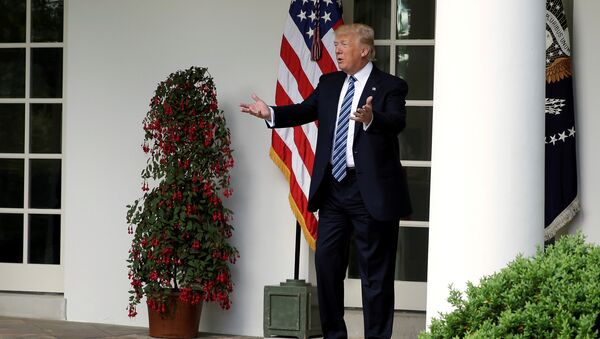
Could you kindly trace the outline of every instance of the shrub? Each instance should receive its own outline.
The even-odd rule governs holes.
[[[454,311],[442,315],[437,319],[432,319],[430,331],[421,333],[420,339],[435,338],[598,338],[600,307],[600,247],[596,245],[586,244],[583,235],[579,234],[564,236],[553,245],[538,249],[534,257],[527,258],[520,256],[499,272],[481,279],[479,287],[469,282],[464,294],[450,286],[449,303],[454,307]]]

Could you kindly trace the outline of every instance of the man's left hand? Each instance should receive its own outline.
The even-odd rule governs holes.
[[[373,119],[372,104],[373,97],[369,96],[366,100],[366,104],[361,107],[358,107],[356,112],[352,113],[350,118],[355,121],[361,122],[366,125],[369,125]]]

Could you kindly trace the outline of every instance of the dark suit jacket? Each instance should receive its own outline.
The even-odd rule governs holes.
[[[372,103],[374,119],[366,132],[361,123],[356,122],[353,149],[357,180],[362,197],[369,213],[377,220],[396,220],[411,213],[411,209],[405,172],[400,162],[398,135],[405,127],[405,98],[409,87],[404,80],[381,71],[374,66],[360,98],[359,107],[365,104],[368,96],[374,97]],[[340,93],[347,75],[343,72],[335,72],[321,76],[318,86],[306,100],[298,104],[274,107],[275,119],[273,128],[290,127],[304,124],[318,119],[318,135],[308,203],[308,209],[314,212],[320,208],[325,191],[326,181],[330,179],[330,165],[333,139]]]

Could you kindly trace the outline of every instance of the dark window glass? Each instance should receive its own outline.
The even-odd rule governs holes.
[[[398,248],[396,258],[395,280],[423,282],[427,282],[427,266],[428,244],[428,228],[410,227],[399,227]],[[355,242],[353,237],[350,246],[348,273],[348,278],[353,279],[360,279],[360,272],[358,266],[358,260]]]
[[[23,208],[24,190],[24,159],[0,159],[0,207],[7,208]]]
[[[26,0],[0,0],[0,43],[12,43],[25,42],[26,22]]]
[[[61,153],[62,118],[62,104],[32,104],[30,111],[30,153]]]
[[[428,241],[428,228],[412,227],[400,227],[398,238],[398,248],[396,260],[395,279],[404,281],[427,282]]]
[[[399,46],[397,49],[396,74],[407,81],[409,88],[407,100],[433,100],[433,76],[434,46]]]
[[[0,214],[0,262],[9,263],[23,263],[23,214]],[[3,276],[4,279],[9,278]]]
[[[62,48],[31,48],[31,98],[62,98],[63,67],[63,52]]]
[[[24,153],[24,148],[25,112],[25,108],[24,104],[0,104],[0,153]]]
[[[402,160],[431,161],[432,119],[432,106],[425,107],[409,106],[407,108],[406,128],[399,134],[400,152],[400,156]]]
[[[30,208],[45,208],[56,209],[61,207],[61,159],[34,159],[30,161]]]
[[[353,18],[353,22],[366,24],[370,26],[374,29],[375,39],[389,39],[390,35],[390,29],[391,7],[389,0],[354,0]]]
[[[0,48],[0,98],[25,98],[25,49],[19,48]]]
[[[408,219],[416,221],[429,221],[430,184],[430,167],[405,167],[408,183],[410,196],[413,212],[411,216]]]
[[[29,220],[29,236],[28,251],[29,249],[28,259],[29,263],[42,264],[60,264],[60,240],[61,236],[60,227],[60,215],[30,215]]]
[[[435,0],[398,0],[396,15],[396,26],[397,38],[402,39],[434,39],[435,23]]]
[[[31,9],[32,22],[31,33],[33,42],[63,42],[63,0],[31,0],[32,10]]]
[[[387,73],[391,72],[390,71],[390,47],[388,46],[375,46],[375,58],[373,62],[379,69]]]

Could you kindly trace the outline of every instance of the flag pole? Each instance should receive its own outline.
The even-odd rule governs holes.
[[[300,242],[300,229],[301,229],[300,225],[298,221],[296,221],[296,226],[295,247],[295,254],[294,275],[294,280],[298,280],[299,278],[299,272]]]

